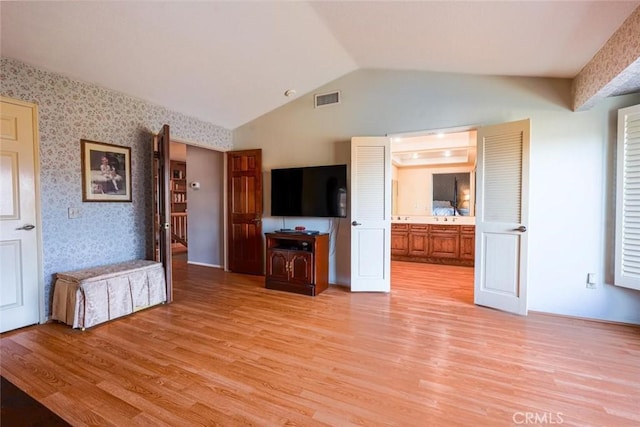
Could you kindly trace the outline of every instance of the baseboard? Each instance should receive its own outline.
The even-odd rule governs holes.
[[[348,285],[337,283],[329,283],[329,286],[336,287],[344,288],[350,290],[350,285]]]
[[[201,266],[216,268],[224,268],[220,265],[212,264],[195,262],[193,261],[187,261],[187,264],[189,264]]]
[[[640,325],[638,324],[618,321],[614,321],[602,319],[582,317],[578,316],[569,315],[544,312],[529,310],[528,313],[533,314],[552,317],[557,317],[567,319],[572,319],[576,320],[594,322],[598,323],[615,325],[624,326],[630,326],[637,327]]]

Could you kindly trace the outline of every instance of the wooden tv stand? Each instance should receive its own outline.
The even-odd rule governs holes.
[[[310,235],[294,232],[290,233],[274,232],[272,233],[265,233],[267,252],[265,287],[269,289],[292,292],[306,295],[315,296],[328,288],[329,234],[325,233],[314,235]]]

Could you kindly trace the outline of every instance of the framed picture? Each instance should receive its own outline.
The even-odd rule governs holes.
[[[131,148],[105,143],[86,140],[81,140],[82,178],[83,202],[132,202],[131,187]]]

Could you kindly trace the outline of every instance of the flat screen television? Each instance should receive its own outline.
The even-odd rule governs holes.
[[[322,166],[291,168],[271,170],[271,216],[312,217],[346,217],[347,178],[346,165],[329,165]]]

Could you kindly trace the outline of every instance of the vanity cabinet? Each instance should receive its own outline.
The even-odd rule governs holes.
[[[475,225],[409,224],[392,224],[391,236],[392,248],[391,256],[393,260],[472,266],[474,265],[475,236]]]
[[[409,229],[409,224],[392,224],[391,229],[391,253],[392,257],[395,255],[405,256],[408,255],[409,241],[408,235]]]
[[[428,257],[432,258],[453,259],[457,259],[459,256],[460,241],[459,232],[459,226],[437,225],[429,225],[429,246]]]
[[[429,244],[428,225],[424,224],[410,224],[408,236],[409,244],[409,255],[412,256],[423,257],[428,256],[429,252]]]
[[[465,260],[469,260],[473,261],[475,257],[475,226],[464,225],[460,227],[460,259]]]

